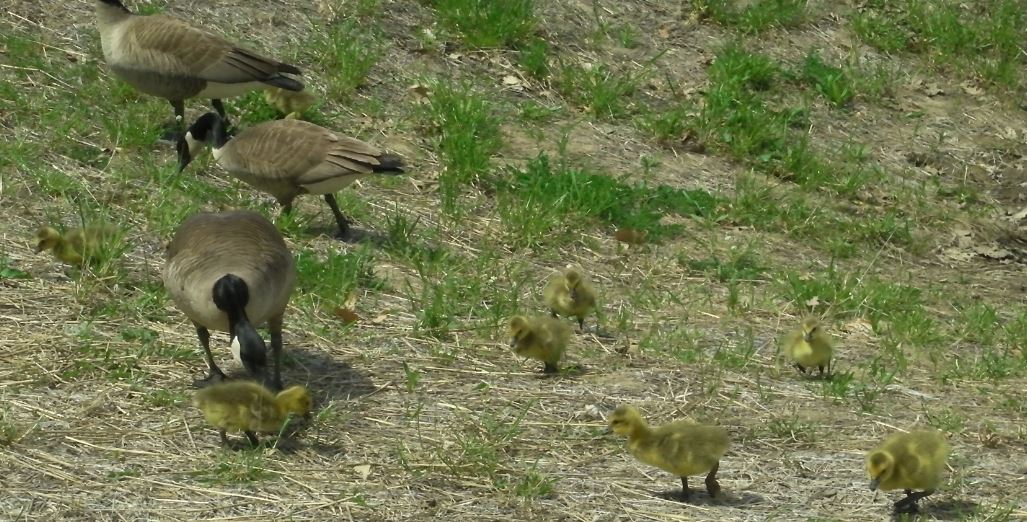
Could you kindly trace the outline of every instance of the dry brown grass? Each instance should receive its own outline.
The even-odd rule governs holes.
[[[435,190],[440,167],[409,88],[426,76],[468,77],[505,104],[531,99],[558,106],[566,103],[550,86],[528,81],[523,92],[504,90],[501,79],[513,69],[510,52],[424,52],[413,34],[432,23],[432,12],[417,1],[384,1],[377,22],[389,47],[351,102],[328,101],[324,114],[335,127],[398,151],[412,164],[408,181],[391,185],[363,183],[364,230],[379,230],[395,208],[437,237],[427,241],[472,259],[487,248],[501,253],[483,278],[502,288],[510,273],[525,280],[520,303],[538,307],[541,285],[552,269],[574,261],[590,272],[602,295],[604,330],[574,335],[569,360],[585,370],[543,380],[534,363],[512,359],[499,329],[469,317],[458,317],[451,337],[441,341],[416,329],[419,276],[407,260],[383,252],[375,257],[374,273],[386,282],[380,289],[358,289],[358,323],[344,328],[329,304],[292,305],[286,318],[287,383],[308,383],[319,410],[313,421],[274,449],[236,454],[219,449],[217,437],[190,403],[188,383],[203,370],[194,330],[159,290],[160,250],[172,224],[153,221],[130,202],[166,190],[129,169],[147,153],[171,164],[172,152],[159,147],[117,150],[118,137],[89,122],[65,136],[26,123],[23,100],[0,100],[1,141],[64,145],[73,140],[102,158],[93,166],[52,151],[37,160],[85,181],[95,199],[112,209],[128,232],[130,246],[111,275],[77,274],[30,247],[35,227],[57,215],[73,224],[74,206],[41,188],[16,165],[0,163],[0,257],[32,276],[0,281],[0,422],[12,427],[10,441],[0,432],[0,518],[15,520],[135,519],[556,520],[885,520],[895,493],[875,496],[866,487],[862,455],[888,432],[953,419],[951,468],[944,489],[924,502],[928,519],[1026,520],[1024,373],[1002,380],[939,376],[960,355],[973,359],[973,340],[955,339],[934,358],[908,346],[909,367],[885,387],[869,413],[854,400],[834,401],[776,360],[776,337],[797,322],[802,305],[786,301],[773,277],[745,283],[740,308],[727,307],[728,285],[678,263],[757,244],[764,266],[816,274],[830,263],[816,239],[684,219],[685,234],[664,244],[624,247],[607,230],[588,227],[575,242],[538,254],[507,249],[488,195],[468,192],[473,211],[457,224],[440,215]],[[930,311],[946,326],[957,318],[951,302],[972,296],[1005,312],[1025,305],[1024,265],[1013,257],[997,261],[972,253],[976,244],[1023,249],[1023,222],[1005,219],[1023,206],[1025,119],[997,95],[966,96],[955,80],[923,68],[912,60],[861,52],[903,69],[895,95],[846,113],[813,107],[814,137],[827,142],[859,141],[884,168],[912,176],[911,183],[965,178],[995,210],[976,213],[934,194],[928,202],[955,217],[942,228],[924,224],[927,251],[916,255],[894,247],[873,248],[839,264],[841,270],[923,288]],[[604,18],[632,21],[640,37],[635,50],[587,41],[594,14],[591,2],[555,2],[542,8],[546,37],[563,59],[637,66],[661,49],[663,74],[644,84],[645,97],[702,91],[711,50],[730,35],[724,28],[690,19],[686,7],[661,0],[635,0],[607,6]],[[662,147],[624,120],[592,122],[569,105],[552,124],[506,121],[500,163],[521,164],[541,150],[554,151],[562,129],[571,128],[565,153],[574,161],[615,174],[638,171],[641,155],[659,160],[652,182],[729,194],[744,167],[720,155],[679,152]],[[677,479],[633,461],[618,438],[605,434],[604,414],[620,403],[634,403],[655,423],[685,416],[725,426],[733,439],[719,472],[724,498],[683,505],[654,496],[678,486]],[[272,51],[296,51],[325,20],[315,4],[259,1],[179,2],[167,6],[174,15],[200,17],[201,24]],[[59,72],[63,59],[94,64],[106,76],[88,3],[44,6],[10,0],[0,3],[0,28],[47,42],[48,58]],[[771,55],[794,60],[812,44],[844,57],[852,40],[836,17],[823,14],[799,29],[770,33],[764,46]],[[862,377],[883,342],[861,319],[834,321],[838,368]],[[306,227],[287,238],[292,248],[326,256],[359,248],[326,237],[330,217],[317,198],[298,202],[298,211],[322,228]],[[10,63],[0,48],[0,71],[26,96],[38,100],[77,89],[81,79],[56,77]],[[218,176],[212,167],[191,171],[221,191],[240,187],[230,204],[271,208],[268,200]],[[935,167],[908,169],[907,153],[941,150]],[[160,119],[171,112],[163,101],[143,99],[130,108]],[[297,60],[315,91],[325,87],[301,50]],[[683,363],[661,342],[693,347],[697,360]],[[926,97],[918,78],[942,83],[951,95]],[[552,486],[523,497],[517,488],[534,476]],[[871,190],[865,205],[881,209],[893,203]],[[900,116],[912,106],[929,114],[915,121]],[[134,331],[155,333],[146,350]],[[717,358],[749,351],[736,365]],[[228,360],[224,334],[213,341]],[[191,117],[203,110],[197,100],[186,107]],[[811,2],[815,14],[830,10],[824,3]],[[343,13],[346,2],[327,3]]]

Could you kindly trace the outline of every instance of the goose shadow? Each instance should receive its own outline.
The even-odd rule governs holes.
[[[969,501],[948,499],[931,502],[925,502],[923,506],[919,506],[917,511],[912,513],[892,513],[892,520],[898,521],[909,520],[918,520],[929,516],[941,520],[962,520],[968,515],[976,513],[979,508],[979,504]]]
[[[649,491],[654,497],[683,504],[692,505],[739,507],[762,503],[763,498],[750,492],[730,492],[721,491],[717,497],[710,497],[706,491],[700,488],[692,489],[689,500],[684,500],[681,494],[681,488],[661,491]]]
[[[282,379],[287,387],[290,383],[301,383],[307,386],[316,397],[326,404],[336,399],[348,400],[368,394],[377,389],[366,373],[356,370],[347,362],[338,359],[324,352],[295,346],[283,350]]]

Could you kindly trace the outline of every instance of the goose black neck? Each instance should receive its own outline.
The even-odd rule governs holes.
[[[230,138],[227,133],[225,127],[224,122],[219,115],[213,112],[208,112],[196,120],[187,132],[192,135],[193,139],[209,143],[213,148],[217,149],[223,146]]]
[[[213,300],[216,306],[228,316],[230,334],[237,339],[240,347],[240,359],[248,371],[255,376],[262,376],[266,367],[266,346],[256,329],[250,322],[246,314],[245,309],[249,299],[249,290],[245,280],[233,274],[227,274],[215,282],[212,292]]]
[[[120,0],[98,0],[102,3],[114,7],[118,8],[127,13],[130,12],[124,5]]]

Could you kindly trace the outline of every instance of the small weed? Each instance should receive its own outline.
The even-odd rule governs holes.
[[[6,408],[2,408],[0,411],[0,447],[8,446],[16,440],[18,435],[18,428],[11,418],[10,411]]]
[[[933,413],[929,411],[925,411],[925,416],[929,425],[945,432],[952,433],[961,433],[965,427],[966,419],[959,413],[948,408],[944,408],[939,411]]]
[[[622,228],[626,227],[648,232],[650,238],[659,238],[675,234],[679,228],[659,222],[662,216],[670,213],[682,216],[696,215],[707,216],[712,215],[720,200],[703,190],[684,190],[663,186],[631,186],[607,175],[595,174],[563,165],[553,165],[547,156],[543,154],[528,163],[523,170],[511,169],[512,178],[496,180],[496,188],[500,195],[500,213],[518,243],[525,246],[538,245],[556,224],[571,221],[577,229],[584,219],[592,218]]]
[[[805,19],[805,10],[806,0],[758,0],[746,3],[745,9],[738,10],[736,4],[738,0],[692,0],[693,8],[705,14],[718,23],[736,28],[745,33],[757,33],[772,28],[785,28],[799,26]]]
[[[212,485],[226,485],[256,482],[266,479],[270,474],[264,466],[264,458],[262,452],[258,449],[250,451],[223,451],[216,454],[213,462],[208,462],[191,474],[201,483]]]
[[[598,63],[587,67],[576,65],[562,65],[558,73],[555,83],[561,94],[572,100],[597,119],[614,119],[630,114],[633,97],[642,78],[642,74],[633,74],[613,71],[606,64]]]
[[[0,257],[0,280],[5,279],[26,279],[31,277],[29,273],[12,266],[12,261],[6,257]]]
[[[854,32],[862,41],[873,47],[885,52],[893,52],[905,50],[909,47],[910,41],[908,32],[894,17],[873,11],[867,11],[853,15],[851,25]]]
[[[295,255],[298,274],[297,287],[302,289],[304,299],[327,304],[333,309],[341,305],[357,287],[379,288],[381,283],[373,274],[374,255],[369,246],[365,246],[344,254],[332,253],[323,258],[318,254],[308,251],[300,251]]]
[[[550,72],[549,57],[549,46],[547,42],[540,38],[534,38],[523,45],[519,47],[518,58],[518,64],[528,75],[537,80],[543,80],[547,78]]]
[[[822,60],[817,52],[810,52],[807,56],[803,65],[802,74],[806,80],[812,84],[826,99],[836,107],[844,107],[851,101],[854,95],[852,83],[843,70],[827,64]]]
[[[412,393],[416,390],[421,378],[421,372],[418,370],[410,367],[405,360],[403,363],[403,368],[405,379],[406,389],[408,393]]]
[[[458,211],[457,200],[464,186],[477,181],[479,177],[490,170],[492,156],[498,151],[501,144],[499,121],[491,103],[484,98],[472,92],[468,86],[459,87],[438,82],[434,87],[428,108],[428,116],[438,135],[437,149],[445,168],[439,178],[443,209],[454,214]]]
[[[321,70],[326,76],[328,89],[327,96],[333,99],[347,99],[365,82],[368,74],[377,62],[382,53],[382,44],[379,37],[373,30],[369,31],[367,25],[355,19],[347,19],[340,22],[334,23],[325,31],[313,31],[317,37],[309,46],[317,56],[317,61],[322,65]]]
[[[688,136],[689,132],[694,130],[698,126],[696,110],[691,104],[683,103],[672,107],[645,111],[636,118],[636,126],[652,136],[663,145],[672,146]]]
[[[181,391],[172,391],[165,389],[157,389],[151,391],[144,395],[144,400],[155,407],[162,408],[187,403],[189,399],[188,395]]]
[[[794,442],[810,442],[815,440],[816,428],[814,424],[800,419],[794,412],[790,416],[774,418],[767,425],[767,432],[776,437]]]
[[[831,397],[836,404],[842,401],[851,393],[855,377],[852,372],[846,372],[832,371],[831,378],[819,381],[822,388],[822,396],[826,398]]]
[[[545,498],[550,497],[553,493],[556,480],[548,477],[537,471],[537,461],[532,467],[521,474],[521,478],[514,487],[514,491],[517,496],[529,498]]]
[[[711,274],[719,282],[740,281],[755,281],[763,278],[766,268],[759,261],[759,256],[751,245],[743,249],[732,248],[729,259],[722,260],[716,256],[705,259],[695,260],[686,260],[679,256],[679,263],[687,266],[691,269]]]
[[[446,26],[460,33],[466,43],[473,47],[482,48],[496,48],[513,46],[528,39],[535,30],[536,25],[535,4],[534,0],[508,0],[500,2],[489,0],[433,0],[432,3],[436,9],[439,20]]]

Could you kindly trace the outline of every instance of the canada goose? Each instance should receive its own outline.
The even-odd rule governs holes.
[[[183,170],[206,142],[212,146],[215,159],[229,173],[250,185],[274,196],[283,207],[283,212],[290,213],[294,198],[302,194],[321,194],[333,212],[343,238],[348,234],[349,223],[339,209],[333,193],[366,176],[376,173],[403,173],[402,160],[397,156],[383,153],[378,148],[359,140],[341,135],[309,122],[291,119],[266,121],[243,130],[233,137],[227,134],[222,120],[216,113],[206,113],[191,125],[178,144],[179,170]]]
[[[543,372],[547,374],[557,373],[559,369],[557,365],[563,356],[570,336],[570,328],[564,322],[548,317],[537,317],[527,318],[523,316],[513,316],[509,322],[509,344],[516,354],[544,362]]]
[[[202,411],[206,420],[219,429],[221,441],[226,446],[230,445],[226,432],[243,432],[255,448],[260,443],[255,432],[278,432],[290,414],[305,416],[309,415],[312,402],[309,392],[304,386],[292,386],[276,395],[258,383],[243,381],[233,381],[213,385],[197,391],[194,397],[194,405]]]
[[[41,252],[48,249],[52,250],[55,257],[61,261],[74,265],[82,265],[84,261],[92,259],[103,250],[103,244],[116,238],[120,232],[117,228],[109,225],[103,225],[68,230],[63,234],[51,227],[43,227],[38,230],[36,252]]]
[[[787,334],[783,342],[784,352],[798,370],[805,375],[807,367],[818,367],[819,375],[823,376],[826,368],[830,369],[833,350],[830,336],[824,329],[819,320],[814,317],[806,317],[800,327]]]
[[[294,286],[296,275],[294,260],[279,231],[262,215],[250,211],[239,210],[220,213],[198,213],[187,218],[178,228],[167,249],[167,258],[162,275],[164,284],[175,303],[195,325],[198,337],[205,351],[209,374],[205,379],[196,381],[193,385],[200,387],[226,379],[215,363],[209,345],[209,329],[228,331],[238,342],[241,362],[252,375],[263,378],[267,385],[276,390],[281,390],[281,360],[283,315]],[[266,345],[254,326],[268,321],[275,367],[273,378],[267,374]]]
[[[550,308],[553,317],[560,315],[577,317],[579,324],[579,328],[583,330],[584,318],[596,308],[596,294],[592,286],[579,269],[569,266],[565,270],[555,272],[550,278],[543,291],[544,301]]]
[[[278,111],[283,114],[285,119],[300,119],[303,113],[316,102],[316,98],[308,90],[296,91],[290,91],[275,87],[271,87],[264,91],[264,97],[266,102]]]
[[[871,479],[870,490],[886,490],[904,489],[907,496],[894,503],[894,510],[899,513],[917,511],[917,500],[933,494],[939,485],[949,450],[949,446],[942,434],[934,430],[923,430],[907,433],[896,433],[887,438],[866,456],[866,469]],[[916,493],[912,490],[923,490]]]
[[[728,446],[728,436],[724,428],[697,424],[685,421],[677,421],[651,429],[634,406],[622,405],[613,412],[609,419],[609,424],[614,433],[628,436],[628,452],[640,461],[681,477],[682,490],[681,495],[686,501],[691,497],[686,477],[707,472],[705,483],[710,496],[715,497],[721,489],[716,477],[720,460]]]
[[[180,132],[184,119],[184,100],[195,97],[210,97],[214,108],[222,117],[226,116],[221,99],[240,95],[255,89],[271,86],[298,92],[304,88],[301,83],[282,74],[301,74],[297,68],[237,46],[222,38],[193,27],[180,19],[163,15],[140,16],[132,13],[118,0],[96,0],[96,15],[104,57],[113,74],[144,93],[167,99],[174,108],[176,132]]]

